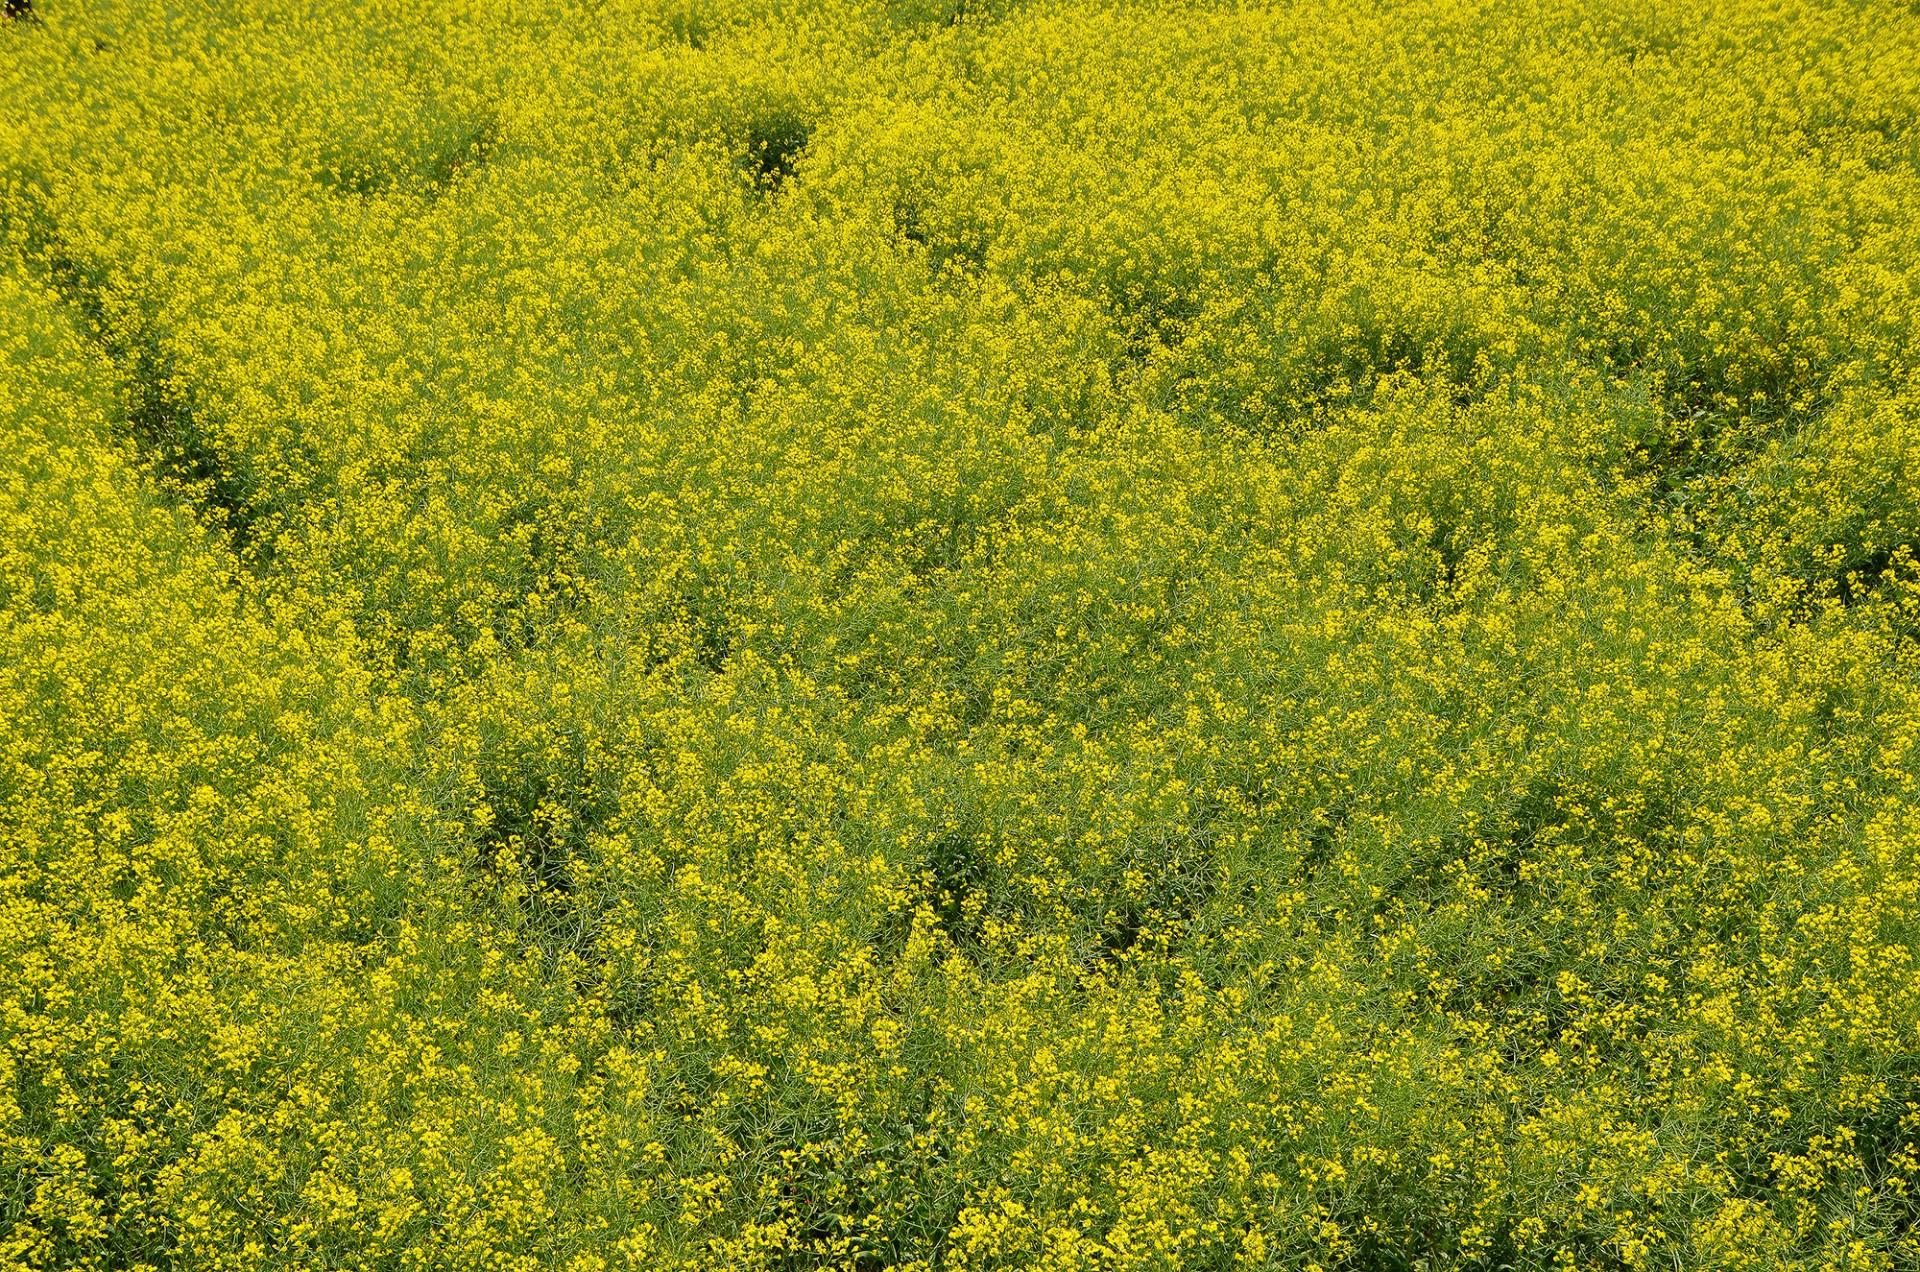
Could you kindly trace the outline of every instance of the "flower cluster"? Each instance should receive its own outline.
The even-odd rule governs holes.
[[[0,1265],[89,1268],[920,1269],[1819,1268],[1890,1271],[1920,1262],[1920,12],[1903,0],[1188,3],[1184,0],[36,1],[0,19]]]

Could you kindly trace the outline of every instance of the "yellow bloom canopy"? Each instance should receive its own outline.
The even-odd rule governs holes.
[[[0,16],[0,1265],[34,1268],[965,1269],[1914,1268],[1920,1253],[1920,9],[1904,0],[170,0],[32,0]]]

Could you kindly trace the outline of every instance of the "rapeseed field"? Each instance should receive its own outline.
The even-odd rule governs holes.
[[[7,0],[0,22],[0,1267],[29,1269],[959,1270],[1920,1269],[1920,5],[1878,0]]]

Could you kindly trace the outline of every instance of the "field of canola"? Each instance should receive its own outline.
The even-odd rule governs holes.
[[[0,23],[0,1267],[109,1269],[1347,1269],[1914,1269],[1920,1242],[1920,4],[1896,0],[517,0],[9,0]]]

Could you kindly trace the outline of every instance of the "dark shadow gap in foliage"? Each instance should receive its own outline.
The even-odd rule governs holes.
[[[437,202],[462,175],[486,163],[499,141],[496,123],[488,118],[460,127],[436,144],[430,144],[409,163],[395,161],[393,157],[345,151],[324,155],[315,179],[323,187],[342,195],[369,198],[393,193],[410,192],[430,203]]]
[[[227,547],[234,562],[258,571],[270,565],[271,543],[261,522],[266,503],[251,479],[215,445],[202,424],[194,392],[173,370],[172,360],[152,330],[143,323],[118,325],[106,307],[107,282],[73,255],[43,204],[28,198],[22,245],[27,262],[82,319],[81,327],[115,366],[123,382],[126,411],[119,430],[133,445],[162,493],[184,508],[217,540]]]
[[[1643,419],[1624,435],[1625,446],[1610,450],[1596,462],[1594,474],[1608,490],[1623,483],[1638,490],[1644,525],[1699,565],[1730,569],[1736,580],[1734,596],[1764,632],[1781,620],[1759,611],[1752,577],[1725,552],[1729,531],[1737,536],[1750,527],[1716,503],[1715,489],[1744,485],[1744,473],[1778,443],[1817,428],[1842,397],[1837,366],[1825,362],[1759,379],[1737,380],[1722,369],[1694,365],[1672,380],[1654,367],[1652,354],[1638,343],[1623,341],[1573,357],[1572,363],[1600,376],[1614,402]],[[1849,606],[1876,591],[1895,555],[1882,562],[1871,548],[1835,569],[1789,571],[1813,601],[1836,598]],[[1816,603],[1783,620],[1796,622],[1818,608]]]
[[[1904,542],[1873,549],[1843,564],[1834,574],[1833,583],[1835,593],[1843,605],[1850,607],[1864,604],[1878,594],[1892,578],[1908,576],[1912,573],[1915,561],[1920,558],[1920,545]]]
[[[1756,404],[1714,405],[1698,383],[1653,398],[1662,431],[1630,452],[1622,475],[1645,483],[1646,506],[1673,543],[1695,561],[1711,566],[1734,566],[1723,554],[1723,534],[1744,529],[1738,518],[1728,522],[1713,511],[1711,486],[1741,476],[1776,443],[1818,426],[1839,399],[1829,380],[1820,378],[1809,399],[1796,406],[1772,398]],[[1834,598],[1849,608],[1877,596],[1889,578],[1901,573],[1905,544],[1866,545],[1836,567],[1792,571],[1810,598]],[[1746,590],[1739,599],[1752,618],[1755,596]]]
[[[921,875],[923,893],[949,942],[962,951],[977,951],[980,946],[990,878],[990,862],[976,836],[966,831],[952,831],[935,838],[928,846]]]
[[[1369,1232],[1360,1238],[1353,1252],[1334,1265],[1346,1272],[1426,1272],[1433,1268],[1449,1266],[1491,1269],[1518,1268],[1520,1255],[1508,1221],[1501,1220],[1492,1234],[1469,1255],[1455,1230],[1435,1224],[1415,1236],[1411,1230],[1395,1238]],[[1355,1213],[1348,1220],[1354,1228],[1363,1229],[1369,1220],[1377,1221],[1371,1213]]]
[[[859,1176],[862,1163],[828,1159],[797,1168],[781,1178],[772,1212],[785,1226],[793,1248],[783,1253],[773,1266],[785,1272],[802,1272],[829,1268],[851,1272],[877,1272],[896,1265],[888,1250],[862,1229],[855,1217],[871,1213],[874,1203],[864,1195]]]
[[[953,1093],[922,1077],[916,1081],[904,1107],[863,1128],[858,1141],[848,1139],[844,1116],[822,1106],[816,1097],[778,1097],[747,1114],[752,1120],[741,1129],[754,1146],[744,1160],[767,1164],[747,1181],[759,1194],[752,1217],[755,1223],[780,1227],[787,1238],[768,1266],[795,1272],[818,1269],[875,1270],[920,1264],[942,1266],[966,1198],[952,1175],[960,1150],[956,1133],[965,1124],[964,1109]]]
[[[890,967],[904,951],[917,923],[930,917],[933,930],[952,953],[976,965],[987,957],[987,926],[990,920],[1007,917],[1017,906],[1005,893],[1001,872],[995,864],[989,834],[976,826],[947,830],[927,840],[903,902],[880,919],[870,938],[877,965]]]
[[[1121,339],[1115,371],[1119,375],[1137,374],[1161,350],[1179,350],[1204,308],[1200,298],[1182,289],[1154,282],[1111,288],[1104,300]]]
[[[749,120],[744,143],[744,162],[747,175],[756,188],[769,193],[779,190],[793,177],[812,135],[813,124],[796,113],[787,111],[772,111]]]
[[[711,579],[684,580],[671,599],[647,624],[643,647],[643,665],[648,672],[660,672],[680,665],[712,676],[725,673],[741,639],[733,594],[725,584]]]
[[[1508,371],[1483,358],[1484,350],[1474,345],[1422,338],[1416,333],[1391,327],[1365,327],[1360,337],[1343,345],[1294,337],[1275,345],[1269,375],[1262,387],[1278,394],[1257,407],[1250,406],[1245,383],[1219,382],[1200,342],[1188,340],[1188,333],[1204,323],[1177,310],[1119,314],[1121,350],[1111,366],[1117,381],[1143,380],[1153,385],[1152,404],[1200,426],[1218,425],[1255,437],[1283,435],[1341,412],[1371,409],[1388,380],[1410,376],[1433,388],[1444,402],[1459,410],[1472,407],[1499,391]]]
[[[1910,173],[1920,168],[1920,137],[1910,132],[1900,121],[1885,117],[1853,118],[1848,113],[1820,111],[1806,120],[1791,134],[1781,140],[1803,155],[1817,162],[1833,154],[1856,156],[1865,167],[1875,172]],[[1915,2],[1910,9],[1920,16],[1920,2]]]
[[[1466,958],[1449,961],[1446,986],[1430,1003],[1456,1021],[1472,1021],[1490,1030],[1495,1052],[1510,1073],[1532,1070],[1545,1050],[1564,1044],[1570,1030],[1579,1032],[1581,1009],[1561,987],[1560,973],[1578,969],[1579,959],[1563,941],[1537,939],[1552,928],[1548,916],[1567,906],[1570,890],[1596,889],[1602,903],[1628,904],[1619,890],[1632,886],[1582,865],[1568,875],[1563,860],[1599,862],[1620,842],[1644,843],[1660,860],[1677,856],[1683,799],[1675,787],[1646,791],[1644,805],[1611,812],[1556,778],[1530,780],[1512,804],[1443,839],[1440,852],[1424,856],[1384,887],[1372,917],[1390,922],[1418,919],[1460,899],[1448,875],[1454,863],[1488,895],[1476,902],[1477,913],[1509,925],[1498,966]],[[1616,1067],[1631,1068],[1635,1063],[1626,1037],[1599,1042],[1588,1036],[1584,1045]],[[1590,987],[1617,1002],[1637,996],[1641,990],[1618,981]],[[1572,858],[1562,858],[1559,844],[1573,848]]]
[[[41,20],[35,10],[33,0],[0,0],[0,20],[12,22],[40,24]]]
[[[1093,954],[1097,963],[1123,959],[1136,951],[1166,953],[1179,946],[1206,906],[1220,892],[1220,874],[1203,831],[1188,836],[1184,852],[1167,845],[1150,857],[1154,864],[1147,886],[1140,895],[1128,897],[1102,914]]]
[[[1889,1076],[1888,1094],[1874,1106],[1838,1123],[1796,1118],[1783,1125],[1775,1136],[1757,1138],[1726,1147],[1725,1159],[1735,1197],[1773,1207],[1788,1201],[1795,1190],[1781,1182],[1782,1166],[1822,1154],[1818,1140],[1840,1140],[1847,1147],[1863,1191],[1883,1196],[1888,1185],[1908,1174],[1920,1149],[1920,1077],[1908,1063]],[[1920,1200],[1896,1192],[1898,1212],[1891,1216],[1890,1233],[1904,1236],[1920,1229]],[[1834,1173],[1843,1180],[1849,1173],[1844,1168]]]
[[[1422,544],[1422,567],[1410,584],[1410,600],[1436,614],[1458,613],[1462,605],[1461,572],[1477,542],[1467,529],[1457,524],[1450,515],[1443,513],[1434,517],[1432,528]]]
[[[724,670],[734,651],[734,630],[726,620],[722,611],[704,608],[693,611],[692,622],[697,664],[709,673],[718,674]]]
[[[29,1125],[65,1125],[76,1077],[83,1106],[131,1133],[169,1145],[168,1160],[176,1160],[185,1153],[194,1136],[212,1130],[214,1110],[193,1100],[176,1103],[162,1118],[140,1094],[151,1077],[126,1057],[114,1051],[97,1067],[63,1073],[60,1094],[46,1082],[39,1065],[21,1065],[16,1082],[17,1102]],[[145,1207],[124,1206],[109,1185],[122,1185],[120,1197],[150,1195],[159,1188],[158,1176],[163,1168],[150,1157],[121,1158],[104,1135],[78,1135],[66,1140],[83,1155],[87,1195],[97,1206],[97,1235],[92,1241],[79,1241],[67,1224],[55,1227],[49,1267],[147,1268],[152,1251],[164,1248],[165,1225]],[[5,1214],[21,1214],[20,1197],[32,1195],[37,1175],[51,1183],[57,1177],[52,1163],[29,1161],[14,1168]]]
[[[674,43],[695,51],[705,48],[711,37],[710,24],[706,14],[691,7],[681,7],[661,18],[661,26]]]
[[[438,198],[457,178],[489,161],[498,142],[497,126],[490,120],[475,125],[454,145],[435,155],[422,174],[432,198]]]
[[[1822,363],[1803,373],[1784,372],[1757,382],[1739,381],[1720,369],[1696,366],[1668,383],[1650,371],[1645,350],[1622,344],[1608,350],[1591,366],[1613,382],[1646,385],[1660,421],[1659,435],[1642,445],[1633,459],[1629,475],[1650,478],[1654,499],[1670,504],[1684,501],[1688,486],[1701,477],[1734,469],[1758,455],[1771,442],[1815,423],[1835,404],[1834,368]]]
[[[542,505],[537,505],[503,528],[503,535],[510,535],[522,525],[528,528],[521,578],[515,594],[500,604],[491,622],[497,639],[509,650],[522,651],[538,648],[555,625],[586,610],[591,595],[577,539],[562,525],[542,524]]]
[[[468,617],[437,607],[391,631],[379,644],[384,666],[406,692],[420,701],[440,700],[457,685],[470,683],[491,665],[543,649],[580,632],[599,598],[589,533],[564,515],[564,495],[543,496],[507,517],[496,532],[496,544],[519,544],[498,597],[481,612]],[[643,673],[673,680],[727,673],[740,646],[742,625],[733,592],[723,580],[683,577],[656,608],[633,618],[631,651]]]
[[[1434,1272],[1439,1268],[1492,1272],[1515,1272],[1520,1268],[1575,1267],[1601,1272],[1627,1272],[1633,1266],[1621,1254],[1616,1233],[1604,1218],[1586,1230],[1564,1229],[1554,1233],[1546,1249],[1523,1250],[1514,1216],[1497,1215],[1481,1220],[1450,1205],[1447,1182],[1405,1162],[1355,1172],[1324,1208],[1330,1228],[1355,1236],[1349,1249],[1323,1265],[1341,1272]]]
[[[887,0],[886,11],[888,22],[896,30],[908,36],[929,35],[965,25],[980,26],[1005,20],[1023,8],[1021,0]]]
[[[482,796],[491,816],[473,840],[475,861],[483,876],[505,885],[516,899],[520,931],[538,949],[549,972],[557,969],[568,956],[591,976],[599,961],[594,945],[599,931],[595,907],[577,897],[576,873],[594,835],[604,830],[614,813],[612,800],[597,788],[582,766],[564,765],[557,769],[525,759],[503,764],[482,779]]]
[[[929,224],[924,206],[917,198],[903,197],[893,202],[892,215],[895,239],[907,250],[920,253],[936,274],[976,275],[985,267],[989,245],[984,233],[968,233]]]

